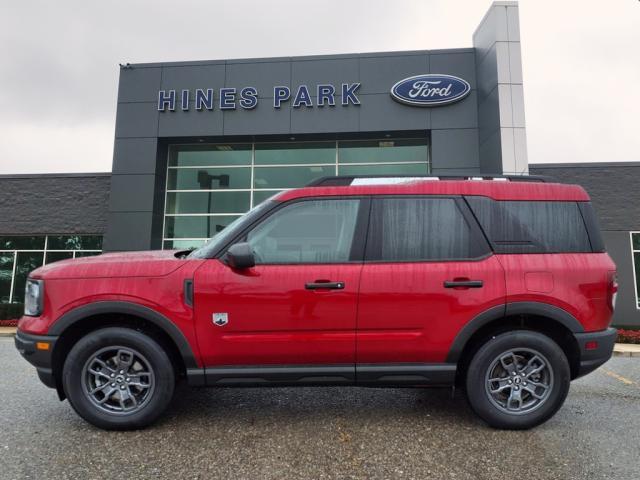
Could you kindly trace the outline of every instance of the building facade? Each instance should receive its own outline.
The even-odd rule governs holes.
[[[251,207],[280,190],[300,186],[317,177],[338,174],[443,174],[461,172],[527,174],[518,13],[516,2],[497,2],[490,8],[473,36],[473,48],[443,50],[125,65],[120,73],[111,191],[104,248],[112,251],[196,246]]]
[[[480,22],[467,48],[397,52],[122,65],[120,71],[112,173],[108,174],[20,176],[0,176],[0,195],[6,216],[0,218],[0,301],[19,301],[26,272],[32,267],[60,258],[110,251],[197,247],[243,213],[283,189],[301,186],[318,177],[340,174],[416,175],[421,174],[528,174],[518,11],[517,2],[495,2]],[[619,249],[621,236],[607,237]],[[32,193],[43,203],[33,206]],[[636,295],[626,291],[621,299]],[[606,195],[598,203],[607,204]]]

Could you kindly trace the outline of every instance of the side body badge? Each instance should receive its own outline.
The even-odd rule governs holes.
[[[213,313],[212,317],[212,321],[214,325],[219,326],[225,326],[228,322],[228,313]]]

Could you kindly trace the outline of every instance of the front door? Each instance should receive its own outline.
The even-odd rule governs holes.
[[[233,269],[226,265],[223,259],[209,259],[197,270],[194,280],[194,306],[199,347],[206,367],[278,365],[282,366],[329,365],[353,366],[355,362],[355,329],[360,272],[362,268],[362,242],[355,241],[363,228],[359,225],[366,216],[359,213],[363,201],[357,199],[322,199],[295,201],[275,210],[238,241],[246,241],[253,249],[256,267],[241,270]]]

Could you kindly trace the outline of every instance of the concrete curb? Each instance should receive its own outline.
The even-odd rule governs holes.
[[[617,357],[640,357],[640,344],[627,344],[615,343],[613,355]]]
[[[0,327],[0,337],[12,337],[15,335],[16,331],[16,327]]]

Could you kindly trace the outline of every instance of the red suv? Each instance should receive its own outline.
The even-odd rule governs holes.
[[[169,405],[178,378],[194,386],[354,385],[376,387],[463,386],[473,410],[491,426],[512,429],[530,428],[550,418],[563,405],[571,380],[593,371],[611,357],[616,332],[609,327],[616,295],[615,265],[605,251],[588,195],[580,186],[549,183],[532,177],[392,178],[360,177],[327,177],[304,188],[282,192],[251,210],[197,250],[117,253],[53,263],[33,271],[27,282],[25,308],[15,340],[17,348],[37,369],[40,379],[69,401],[78,414],[96,426],[108,429],[140,428],[153,422]]]

